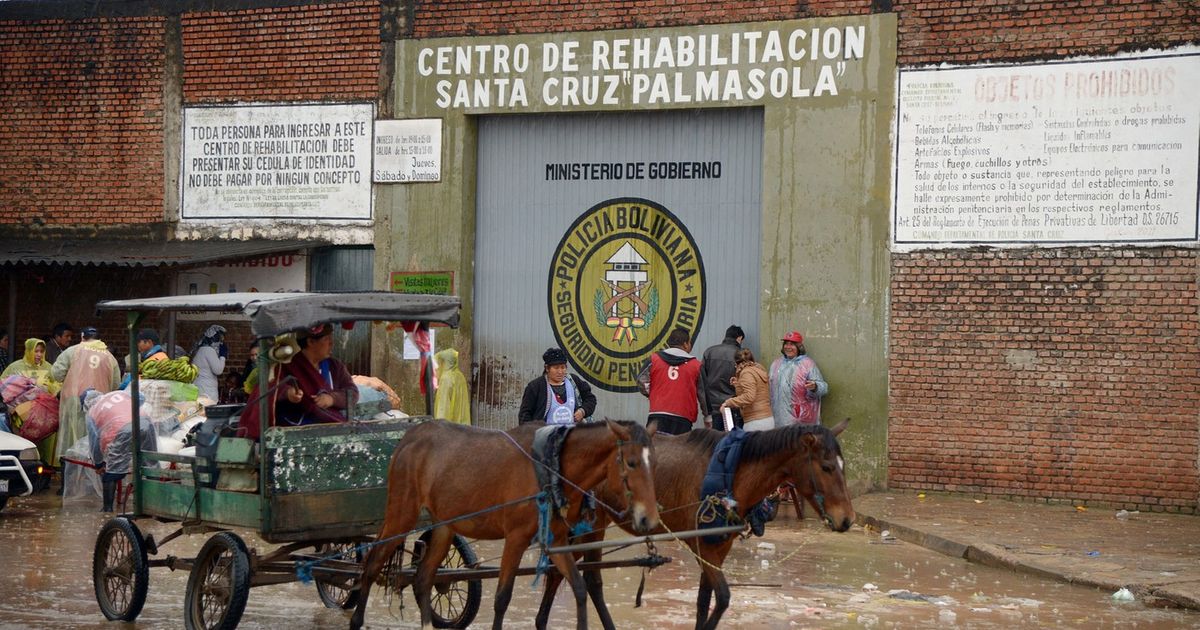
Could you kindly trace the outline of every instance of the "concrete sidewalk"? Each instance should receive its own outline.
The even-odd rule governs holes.
[[[1066,582],[1096,587],[1114,593],[1124,586],[1142,602],[1152,606],[1173,606],[1200,610],[1200,516],[1138,512],[1125,512],[1104,508],[1079,509],[1068,505],[1014,502],[997,499],[977,500],[953,495],[887,492],[873,493],[853,498],[859,524],[935,551],[992,566],[1012,569]]]

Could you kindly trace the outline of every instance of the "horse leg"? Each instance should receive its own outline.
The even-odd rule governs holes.
[[[419,607],[421,618],[422,628],[432,627],[431,591],[433,579],[438,568],[449,551],[453,535],[449,527],[442,526],[431,529],[431,535],[415,575],[413,586],[413,592]]]
[[[538,630],[545,630],[555,596],[559,586],[563,579],[561,575],[557,573],[549,573],[544,576],[546,581],[542,600],[535,621],[535,628]]]
[[[362,575],[360,579],[360,596],[350,623],[350,630],[359,630],[363,624],[367,602],[371,587],[387,562],[392,556],[397,548],[403,546],[405,539],[391,537],[408,530],[412,526],[388,528],[385,521],[385,529],[381,534],[379,540],[384,541],[370,548],[364,562]]]
[[[505,543],[502,553],[494,604],[494,611],[493,630],[502,630],[504,614],[510,602],[517,569],[519,568],[521,557],[532,539],[532,535],[524,535],[530,532],[514,532],[510,531]]]
[[[594,607],[605,630],[615,630],[615,626],[606,605],[603,594],[603,585],[602,572],[598,569],[588,569],[583,572],[585,584]],[[584,561],[595,562],[602,560],[601,550],[589,550],[584,553]]]
[[[715,604],[712,611],[708,615],[702,630],[715,630],[722,615],[728,607],[731,595],[729,586],[723,572],[719,567],[723,564],[724,554],[716,550],[707,550],[701,545],[701,557],[705,560],[704,571],[710,590],[715,593]],[[704,608],[707,609],[707,597]],[[730,543],[726,543],[726,551]]]
[[[701,563],[701,575],[697,594],[696,609],[697,613],[696,620],[695,629],[700,630],[706,626],[711,601],[712,589],[708,569]]]
[[[561,575],[565,576],[569,583],[576,601],[577,615],[577,630],[587,630],[587,601],[588,593],[584,580],[577,567],[573,556],[567,552],[559,554],[553,554],[549,557]]]

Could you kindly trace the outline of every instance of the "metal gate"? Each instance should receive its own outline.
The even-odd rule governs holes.
[[[310,286],[313,291],[351,291],[372,289],[374,250],[369,247],[331,247],[312,251],[310,267]],[[368,323],[360,322],[351,331],[340,331],[335,336],[334,355],[344,362],[352,374],[370,374],[370,344]]]
[[[474,419],[480,426],[503,427],[515,425],[524,384],[543,373],[542,352],[553,345],[565,348],[571,359],[571,372],[587,378],[599,400],[595,417],[645,420],[647,400],[633,390],[633,378],[649,354],[663,347],[671,328],[684,327],[693,333],[695,355],[721,340],[727,325],[738,323],[755,340],[759,315],[762,160],[762,114],[759,108],[655,112],[481,117],[479,121],[473,363]]]

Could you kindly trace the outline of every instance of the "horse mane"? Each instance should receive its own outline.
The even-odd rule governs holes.
[[[682,436],[688,446],[704,451],[710,456],[718,443],[726,434],[724,432],[711,429],[695,429],[688,432]]]
[[[628,420],[624,420],[606,419],[605,421],[593,422],[574,425],[574,430],[591,431],[603,429],[607,430],[606,422],[610,421],[620,425],[630,431],[632,441],[641,446],[651,446],[651,439],[645,428],[639,422]],[[527,422],[518,425],[518,428],[528,427],[531,432],[541,427],[546,426],[544,422]]]
[[[743,462],[749,462],[764,458],[783,450],[789,450],[794,449],[805,435],[816,435],[827,451],[840,455],[841,450],[836,438],[831,430],[820,424],[805,425],[799,424],[794,424],[766,431],[749,432],[743,443],[741,457]]]

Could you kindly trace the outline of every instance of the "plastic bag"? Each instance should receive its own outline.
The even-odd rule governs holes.
[[[18,414],[23,420],[17,434],[35,443],[39,442],[57,431],[59,426],[59,408],[58,399],[43,391],[34,399],[20,405]]]
[[[386,394],[381,391],[366,385],[357,384],[359,399],[352,409],[350,417],[356,419],[368,418],[378,414],[391,410],[392,406]]]
[[[94,503],[99,506],[102,496],[100,477],[93,465],[91,453],[90,439],[85,435],[79,439],[64,453],[63,458],[75,462],[82,462],[82,464],[69,463],[64,461],[63,480],[63,506],[73,503]]]
[[[98,506],[102,500],[102,490],[100,476],[94,468],[78,465],[66,465],[63,474],[63,505],[78,504],[94,504]]]
[[[6,377],[0,385],[0,397],[6,405],[15,406],[21,403],[34,399],[39,392],[46,391],[37,386],[35,379],[17,374]]]

